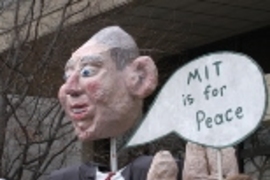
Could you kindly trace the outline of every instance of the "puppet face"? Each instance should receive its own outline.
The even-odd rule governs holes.
[[[92,140],[117,136],[123,133],[133,125],[141,109],[141,101],[137,100],[130,92],[126,80],[130,72],[128,68],[124,68],[123,70],[117,70],[115,62],[111,59],[109,50],[107,47],[100,44],[89,44],[84,45],[74,52],[72,56],[66,65],[65,72],[66,81],[61,87],[58,94],[59,99],[66,113],[71,119],[77,135],[81,140]]]

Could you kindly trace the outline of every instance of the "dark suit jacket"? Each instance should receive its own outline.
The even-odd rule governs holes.
[[[48,180],[97,180],[96,177],[97,170],[103,172],[108,172],[108,170],[106,167],[96,163],[86,163],[84,164],[75,166],[61,169],[55,171],[49,176]],[[122,176],[124,180],[146,180],[147,174],[151,164],[153,157],[154,156],[140,156],[140,157],[136,159],[125,167],[123,169],[121,172],[121,176]],[[178,180],[182,180],[182,172],[183,162],[177,159],[176,161],[178,165],[179,171],[178,176]],[[100,180],[104,180],[102,179],[97,179]]]

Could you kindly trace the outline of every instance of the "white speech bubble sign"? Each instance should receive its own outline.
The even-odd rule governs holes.
[[[246,55],[239,53],[225,51],[223,52],[218,52],[205,55],[190,62],[179,69],[175,72],[163,87],[156,99],[152,107],[135,133],[128,142],[126,146],[133,146],[149,142],[173,132],[177,134],[181,137],[189,141],[216,148],[221,148],[234,145],[243,140],[257,128],[265,113],[267,104],[267,92],[266,85],[263,73],[261,69],[255,61]]]

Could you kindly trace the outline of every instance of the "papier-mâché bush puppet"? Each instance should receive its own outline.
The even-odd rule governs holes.
[[[132,37],[119,27],[115,26],[111,26],[101,30],[94,35],[85,43],[75,51],[67,62],[65,68],[65,83],[61,86],[58,96],[61,103],[66,113],[70,118],[75,129],[76,134],[81,141],[90,141],[105,138],[110,138],[120,136],[133,126],[136,120],[139,120],[142,113],[142,107],[144,98],[151,94],[157,86],[157,69],[152,59],[148,56],[140,56],[138,47]],[[84,165],[74,168],[56,171],[51,174],[50,180],[89,179],[101,180],[110,179],[133,179],[140,180],[147,179],[151,180],[158,179],[176,180],[178,168],[172,156],[167,152],[162,151],[156,155],[152,163],[152,158],[146,157],[140,157],[126,167],[116,172],[101,172],[95,164]],[[168,170],[164,171],[164,167],[168,167]]]

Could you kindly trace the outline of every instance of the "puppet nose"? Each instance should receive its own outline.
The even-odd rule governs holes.
[[[75,73],[69,77],[66,83],[66,94],[74,97],[78,96],[82,93],[82,89],[80,85],[79,78],[79,76]]]

